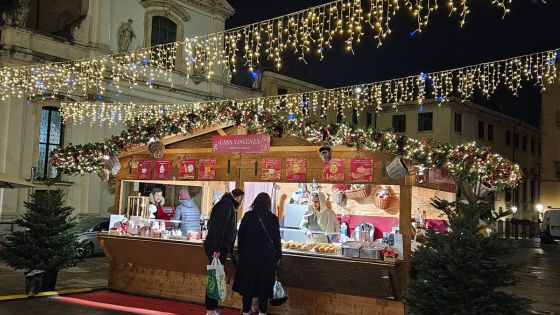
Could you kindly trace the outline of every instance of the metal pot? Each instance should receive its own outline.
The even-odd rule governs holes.
[[[352,238],[357,241],[362,242],[373,241],[374,239],[374,233],[375,229],[373,225],[369,223],[362,223],[358,225],[357,225],[352,234]]]

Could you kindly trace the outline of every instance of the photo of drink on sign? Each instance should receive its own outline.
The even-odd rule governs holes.
[[[322,176],[324,181],[329,182],[340,182],[344,181],[344,159],[333,159],[328,162],[323,162],[323,171]]]
[[[138,179],[150,179],[151,175],[152,161],[146,160],[140,160],[142,161],[138,161],[137,176]]]
[[[269,181],[280,180],[281,172],[281,159],[275,158],[263,158],[262,163],[262,170],[261,179],[264,180]]]
[[[154,176],[155,179],[168,179],[169,177],[170,165],[170,161],[168,160],[157,160],[159,161],[155,161]]]
[[[373,178],[373,160],[368,158],[351,158],[350,175],[350,182],[357,183],[365,183],[372,182]]]
[[[198,179],[206,179],[211,180],[215,178],[216,164],[216,160],[214,159],[203,159],[199,160],[199,170]]]
[[[305,181],[306,177],[307,169],[306,160],[302,158],[287,158],[286,161],[286,179],[289,181]]]
[[[181,160],[179,170],[179,179],[195,179],[196,167],[196,160]]]

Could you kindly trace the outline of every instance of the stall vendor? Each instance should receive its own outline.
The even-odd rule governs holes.
[[[200,217],[200,211],[198,206],[194,202],[191,198],[187,190],[182,189],[179,193],[178,199],[179,199],[177,208],[176,208],[173,220],[182,221],[174,223],[175,228],[180,228],[183,235],[187,235],[188,232],[201,232]]]
[[[327,207],[326,199],[323,193],[319,192],[313,192],[311,195],[311,201],[306,212],[304,214],[300,227],[308,231],[307,234],[309,241],[327,243],[329,242],[328,234],[335,234],[339,233],[340,229],[339,223],[336,214],[332,210]]]
[[[164,213],[164,208],[165,200],[163,196],[163,192],[161,188],[154,188],[150,194],[149,193],[149,197],[150,207],[149,205],[150,218],[155,219],[161,219],[159,216]]]

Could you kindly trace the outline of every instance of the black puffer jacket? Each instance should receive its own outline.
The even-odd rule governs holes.
[[[237,233],[237,223],[236,210],[239,204],[234,198],[231,193],[227,193],[213,206],[208,225],[208,234],[204,243],[204,247],[207,255],[211,256],[214,252],[218,252],[228,254],[232,253]]]

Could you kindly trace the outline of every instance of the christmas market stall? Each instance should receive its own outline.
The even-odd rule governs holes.
[[[116,175],[115,209],[110,232],[98,236],[110,264],[108,288],[120,291],[203,303],[206,281],[207,260],[202,247],[206,221],[213,205],[223,193],[238,187],[246,191],[246,199],[237,216],[239,221],[257,193],[265,191],[273,197],[273,208],[281,222],[284,254],[279,267],[280,278],[290,297],[286,303],[272,309],[272,313],[295,314],[361,314],[365,313],[404,314],[401,295],[407,281],[411,250],[422,243],[423,229],[446,230],[446,219],[430,205],[433,198],[454,200],[456,189],[454,178],[476,178],[495,185],[506,185],[520,175],[516,165],[471,143],[455,147],[430,140],[416,140],[393,134],[310,120],[277,119],[265,111],[241,111],[233,105],[221,105],[217,108],[188,114],[163,114],[158,119],[128,121],[128,130],[102,143],[71,146],[55,151],[53,158],[58,167],[70,174],[97,172],[103,180]],[[180,199],[187,195],[200,210],[200,229],[186,230],[180,226],[184,223],[173,214]],[[332,215],[327,227],[316,230],[305,225],[304,213],[318,192],[322,206]],[[240,297],[229,290],[224,306],[240,307]]]

